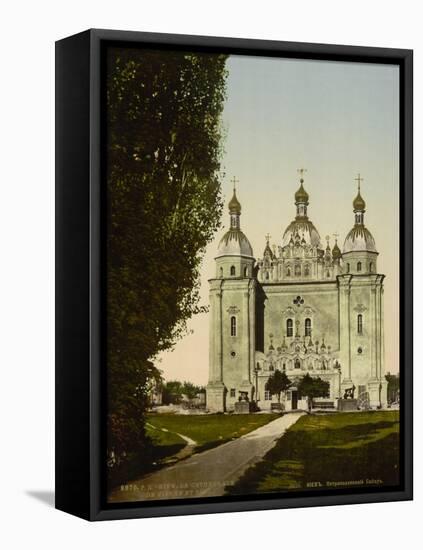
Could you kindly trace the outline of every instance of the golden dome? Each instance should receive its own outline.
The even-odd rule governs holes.
[[[230,213],[239,214],[241,213],[241,205],[238,200],[236,196],[236,192],[235,189],[234,189],[232,198],[228,204],[229,210]]]
[[[353,202],[353,205],[354,211],[364,211],[366,207],[366,203],[365,202],[361,195],[360,191],[358,191],[358,193],[356,197]]]
[[[309,196],[307,192],[305,190],[303,186],[303,181],[301,178],[300,183],[301,181],[300,187],[295,194],[295,202],[298,203],[308,203]]]

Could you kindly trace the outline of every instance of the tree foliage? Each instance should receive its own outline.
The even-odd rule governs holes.
[[[198,386],[188,381],[181,382],[177,380],[171,380],[163,384],[162,391],[162,398],[163,404],[175,404],[180,403],[184,395],[189,399],[193,399],[200,393],[204,392],[204,388],[202,386]]]
[[[135,48],[109,48],[107,59],[107,234],[108,401],[109,419],[108,446],[110,451],[121,456],[142,450],[144,439],[144,413],[147,403],[146,392],[147,382],[161,377],[153,361],[160,351],[170,349],[185,332],[187,319],[205,310],[199,303],[199,270],[204,251],[220,224],[222,205],[220,190],[221,125],[220,118],[225,96],[226,56],[172,51],[139,50]]]
[[[272,374],[270,375],[268,381],[266,382],[265,389],[270,392],[272,396],[277,395],[279,403],[280,401],[281,393],[287,391],[292,384],[290,380],[284,371],[277,370]]]
[[[398,374],[392,374],[388,372],[385,376],[385,378],[388,383],[387,394],[388,392],[388,401],[389,403],[393,402],[398,401],[400,393],[400,378]]]
[[[308,399],[309,408],[311,409],[313,405],[313,399],[319,397],[329,397],[330,384],[319,377],[313,377],[307,372],[300,380],[297,387],[299,392],[302,396],[306,396]]]

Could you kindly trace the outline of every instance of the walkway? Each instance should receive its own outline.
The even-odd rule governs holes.
[[[277,440],[305,413],[294,412],[285,415],[239,438],[204,452],[192,456],[173,465],[162,469],[133,482],[115,489],[109,496],[109,502],[121,502],[163,499],[221,496],[225,493],[225,487],[235,483],[247,469],[260,460],[275,445]]]

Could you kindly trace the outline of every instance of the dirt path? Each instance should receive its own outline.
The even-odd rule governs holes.
[[[246,470],[259,460],[274,446],[276,442],[304,413],[300,412],[293,412],[285,415],[237,439],[226,443],[220,446],[195,455],[131,483],[115,489],[109,496],[109,502],[122,502],[161,499],[219,496],[224,495],[225,487],[236,482]]]

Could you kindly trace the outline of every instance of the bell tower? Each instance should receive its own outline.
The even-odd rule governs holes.
[[[221,412],[233,409],[241,394],[251,400],[253,395],[252,374],[254,366],[255,344],[255,306],[256,280],[254,274],[254,265],[255,261],[252,248],[240,225],[241,205],[236,197],[235,177],[232,181],[234,185],[233,195],[228,205],[230,224],[229,228],[220,241],[216,258],[216,277],[209,280],[210,293],[209,381],[207,387],[207,407],[210,411]]]
[[[387,400],[387,383],[385,379],[384,354],[384,312],[383,297],[384,291],[383,282],[385,276],[377,273],[377,258],[378,254],[373,236],[364,224],[364,216],[367,206],[361,195],[360,185],[363,180],[359,173],[356,179],[358,186],[358,192],[353,202],[353,208],[355,223],[345,239],[342,257],[343,265],[342,274],[337,276],[339,289],[340,333],[341,348],[342,382],[343,389],[354,386],[356,390],[355,395],[366,394],[372,408],[384,406]]]

